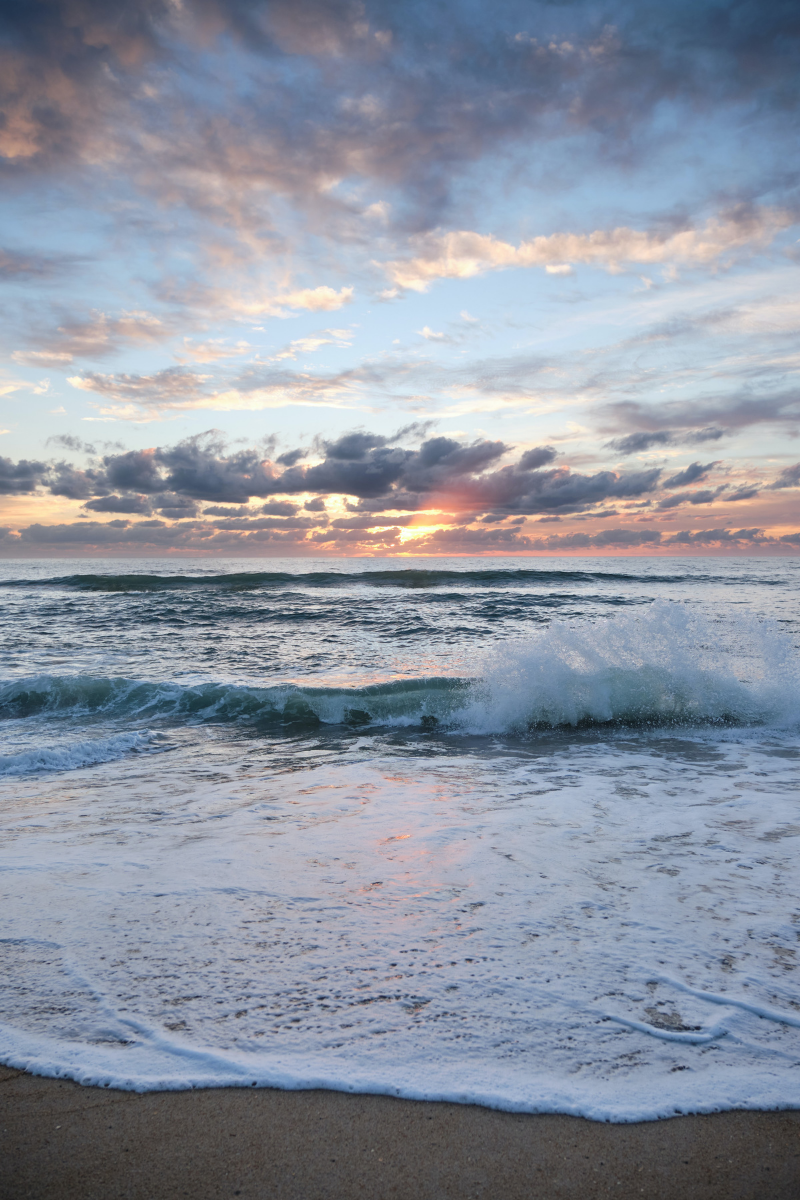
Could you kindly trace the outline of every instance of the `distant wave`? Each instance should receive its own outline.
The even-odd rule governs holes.
[[[417,726],[483,734],[611,725],[792,724],[800,720],[800,667],[789,637],[773,625],[742,616],[721,624],[682,604],[658,602],[645,611],[626,612],[612,620],[594,623],[556,622],[532,639],[509,643],[481,658],[475,678],[420,677],[350,688],[285,685],[262,687],[221,683],[185,685],[88,676],[41,676],[0,684],[0,718],[82,713],[146,722],[277,724],[283,726]]]
[[[234,590],[299,588],[332,589],[357,586],[422,590],[444,587],[472,588],[539,587],[563,584],[615,582],[657,584],[706,582],[713,576],[693,574],[646,575],[633,572],[597,572],[581,570],[507,569],[492,568],[463,571],[432,569],[373,570],[361,572],[318,571],[314,572],[247,572],[210,575],[100,574],[77,574],[40,580],[20,579],[0,581],[0,587],[65,588],[91,592],[154,592],[209,588]]]
[[[137,731],[94,740],[83,740],[58,746],[44,747],[25,751],[10,755],[0,755],[0,776],[10,776],[49,771],[66,771],[113,761],[132,753],[149,749],[159,737],[147,731]]]

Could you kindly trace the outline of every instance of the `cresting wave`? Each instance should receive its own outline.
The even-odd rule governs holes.
[[[152,748],[160,736],[147,731],[137,731],[93,740],[83,740],[61,746],[44,747],[8,755],[0,755],[0,776],[12,776],[39,772],[71,770],[113,761],[135,752],[141,752]]]
[[[680,574],[646,575],[624,572],[597,572],[582,570],[490,569],[465,571],[433,569],[373,570],[358,572],[317,571],[311,572],[248,572],[200,575],[110,574],[77,574],[40,580],[22,579],[0,581],[0,587],[64,588],[90,592],[157,592],[209,588],[229,590],[304,588],[333,589],[357,586],[422,590],[441,587],[476,588],[543,586],[561,583],[614,582],[661,584],[705,581],[709,576]]]
[[[318,725],[418,727],[476,734],[527,733],[534,730],[599,726],[758,725],[792,726],[800,720],[800,666],[796,649],[777,626],[742,617],[727,623],[717,622],[682,604],[656,603],[644,613],[627,613],[608,621],[581,624],[556,622],[531,640],[512,642],[484,656],[476,678],[411,678],[353,688],[286,685],[262,687],[209,682],[192,686],[115,678],[43,676],[13,681],[0,686],[0,717],[11,718],[86,714],[129,722],[274,724],[298,728]]]

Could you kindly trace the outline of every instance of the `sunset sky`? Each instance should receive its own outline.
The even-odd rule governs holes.
[[[569,3],[377,0],[1,0],[0,101],[2,364],[0,375],[0,550],[3,555],[233,555],[794,554],[800,552],[800,278],[800,168],[798,162],[800,7],[788,2]]]

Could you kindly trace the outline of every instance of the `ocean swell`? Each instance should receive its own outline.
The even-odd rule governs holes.
[[[354,586],[424,590],[446,587],[467,588],[545,587],[560,584],[606,583],[610,582],[658,584],[668,583],[703,582],[708,576],[682,573],[655,574],[569,569],[517,569],[489,568],[477,570],[431,569],[372,570],[356,572],[334,571],[289,572],[261,571],[198,575],[114,574],[76,574],[45,579],[12,579],[0,581],[0,587],[61,588],[89,592],[127,593],[219,589],[231,591],[296,588],[319,589],[342,589]]]
[[[774,625],[743,617],[720,623],[683,604],[656,603],[645,612],[625,613],[612,620],[584,624],[556,622],[533,638],[508,643],[483,657],[474,678],[431,677],[407,678],[359,687],[316,687],[287,684],[265,687],[210,682],[192,686],[90,676],[41,676],[0,684],[0,718],[89,714],[128,721],[268,725],[410,726],[480,734],[525,733],[536,729],[591,726],[792,725],[800,719],[800,672],[797,653],[786,634]]]

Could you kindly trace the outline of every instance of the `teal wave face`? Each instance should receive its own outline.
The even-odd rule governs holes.
[[[0,719],[23,719],[31,717],[85,714],[119,720],[153,721],[260,724],[328,724],[358,726],[370,724],[416,724],[432,726],[451,717],[462,705],[471,681],[447,678],[427,678],[389,682],[356,688],[304,688],[288,685],[264,688],[212,683],[192,686],[137,681],[122,678],[42,676],[0,685]]]

